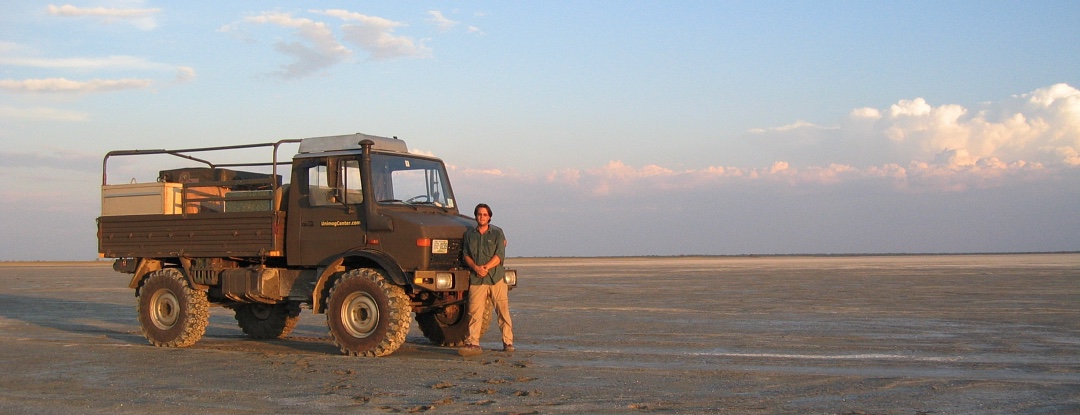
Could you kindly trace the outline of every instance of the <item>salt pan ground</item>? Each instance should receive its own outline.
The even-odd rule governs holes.
[[[520,287],[510,292],[518,352],[501,353],[496,326],[489,330],[481,357],[461,358],[451,349],[432,346],[414,326],[405,345],[389,358],[359,358],[340,355],[328,338],[324,316],[305,311],[299,326],[286,340],[256,341],[244,338],[228,309],[214,308],[206,337],[189,349],[150,347],[140,333],[127,275],[115,273],[107,263],[3,263],[0,272],[0,413],[484,413],[507,414],[643,413],[822,414],[1080,414],[1080,254],[991,255],[784,257],[526,258],[510,258],[507,263],[520,270]]]

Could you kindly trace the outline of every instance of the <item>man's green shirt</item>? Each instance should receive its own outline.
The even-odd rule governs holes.
[[[475,272],[470,270],[470,284],[480,284],[493,285],[504,278],[505,246],[505,238],[501,228],[489,224],[486,233],[480,234],[475,227],[467,229],[464,235],[463,248],[463,254],[472,258],[477,265],[484,265],[497,255],[500,259],[500,263],[495,268],[490,269],[486,277],[479,277]]]

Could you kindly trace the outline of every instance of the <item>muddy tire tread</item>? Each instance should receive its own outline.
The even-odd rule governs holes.
[[[403,288],[390,283],[384,275],[375,269],[363,268],[350,270],[334,283],[329,293],[329,303],[334,304],[335,294],[341,287],[346,287],[349,280],[356,279],[364,279],[374,283],[383,294],[387,296],[387,310],[379,309],[380,319],[386,319],[386,327],[385,336],[375,346],[362,350],[356,350],[348,345],[346,339],[339,338],[332,322],[336,313],[332,306],[327,308],[327,324],[331,337],[343,354],[356,356],[379,357],[390,355],[404,343],[411,324],[411,301],[405,293]],[[348,295],[347,292],[340,295]]]
[[[166,268],[151,273],[140,282],[136,298],[136,309],[141,331],[150,343],[155,346],[180,348],[189,347],[198,342],[204,335],[209,322],[209,303],[206,292],[190,287],[186,279],[178,269],[172,268]],[[154,294],[147,290],[156,290],[165,289],[172,291],[178,298],[182,312],[177,323],[183,325],[181,333],[172,337],[165,337],[155,328],[151,328],[155,325],[150,319],[148,310],[144,310],[143,296]]]

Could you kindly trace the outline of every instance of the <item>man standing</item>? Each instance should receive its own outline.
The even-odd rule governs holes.
[[[474,356],[482,353],[479,343],[486,303],[490,299],[494,304],[503,341],[503,352],[514,352],[512,326],[508,303],[508,287],[504,280],[505,271],[503,265],[506,241],[502,229],[489,223],[493,213],[488,205],[482,203],[475,206],[474,213],[477,226],[466,231],[464,235],[463,246],[464,263],[470,268],[470,287],[468,297],[469,336],[464,347],[459,350],[461,356]]]

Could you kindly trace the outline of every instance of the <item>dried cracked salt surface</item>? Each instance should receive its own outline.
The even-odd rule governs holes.
[[[1013,255],[806,257],[511,258],[508,262],[522,273],[520,287],[510,292],[518,351],[512,354],[499,352],[498,328],[492,327],[484,340],[484,355],[460,358],[455,349],[433,346],[414,326],[404,346],[388,358],[359,358],[340,355],[327,336],[324,316],[305,310],[298,328],[285,340],[257,341],[244,338],[228,309],[213,308],[206,337],[189,349],[150,347],[140,333],[127,277],[100,263],[0,264],[0,413],[64,413],[477,413],[524,414],[583,413],[878,414],[1048,414],[1080,412],[1080,254]]]

